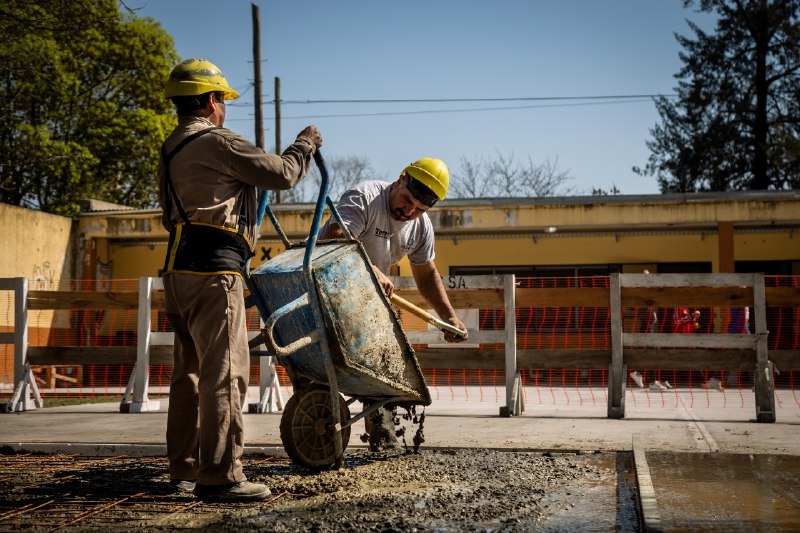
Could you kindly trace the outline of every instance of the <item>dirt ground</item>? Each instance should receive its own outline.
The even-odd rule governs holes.
[[[423,450],[416,454],[405,451],[371,452],[365,449],[347,450],[345,469],[312,473],[278,456],[246,455],[245,470],[251,480],[268,484],[273,495],[264,502],[244,504],[203,503],[190,494],[172,494],[168,488],[167,464],[165,458],[103,457],[41,455],[3,450],[0,456],[0,531],[40,530],[81,531],[165,531],[191,528],[205,531],[348,532],[566,531],[636,531],[639,527],[636,511],[636,496],[630,476],[633,460],[618,453],[563,454],[483,450]]]

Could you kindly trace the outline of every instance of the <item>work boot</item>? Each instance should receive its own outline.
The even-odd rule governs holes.
[[[170,479],[169,484],[173,491],[174,492],[190,493],[194,491],[196,485],[196,481],[190,480]]]
[[[236,483],[220,485],[207,485],[195,484],[194,493],[198,498],[205,500],[228,501],[243,501],[262,500],[272,493],[266,485],[245,481]]]
[[[365,425],[365,429],[369,437],[369,442],[371,451],[376,451],[400,448],[397,439],[393,413],[391,409],[385,407],[379,409],[364,419]]]

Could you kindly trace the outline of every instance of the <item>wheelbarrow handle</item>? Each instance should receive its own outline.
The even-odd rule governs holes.
[[[309,297],[308,292],[304,294],[292,301],[279,308],[269,316],[262,330],[264,338],[264,343],[267,347],[269,351],[281,356],[288,356],[297,351],[319,341],[321,335],[319,327],[315,329],[307,335],[298,339],[290,344],[283,346],[279,345],[275,339],[273,333],[276,324],[278,320],[299,309],[309,305]]]
[[[426,311],[420,308],[412,303],[393,293],[390,298],[391,302],[408,311],[432,325],[443,331],[450,332],[455,334],[463,339],[467,339],[468,333],[454,326],[435,317]]]

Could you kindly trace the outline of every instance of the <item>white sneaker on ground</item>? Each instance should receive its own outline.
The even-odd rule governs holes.
[[[668,388],[664,385],[658,381],[655,381],[649,385],[649,390],[654,391],[661,391],[668,390]]]
[[[642,376],[637,371],[633,371],[630,375],[634,382],[636,383],[639,388],[644,388]]]

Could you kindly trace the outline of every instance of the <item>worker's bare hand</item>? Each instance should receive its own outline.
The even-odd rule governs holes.
[[[457,343],[467,341],[468,335],[463,336],[463,337],[449,331],[444,331],[444,337],[447,342]],[[467,332],[466,326],[456,317],[452,317],[446,321],[456,327],[462,331]]]
[[[320,132],[316,126],[310,125],[305,128],[298,134],[298,138],[302,137],[306,138],[312,142],[317,148],[321,147],[322,143],[322,136]]]
[[[379,283],[382,289],[387,297],[391,297],[394,289],[393,283],[387,278],[383,272],[376,267],[373,266],[373,269],[377,277]]]

